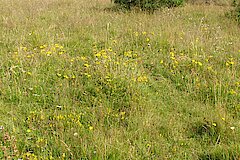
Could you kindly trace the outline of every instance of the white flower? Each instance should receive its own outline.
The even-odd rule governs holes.
[[[75,132],[74,135],[75,137],[78,136],[78,133]]]
[[[236,128],[234,127],[230,127],[231,130],[234,130]]]

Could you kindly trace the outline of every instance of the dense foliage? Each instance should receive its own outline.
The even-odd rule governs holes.
[[[239,24],[240,22],[240,0],[237,6],[236,5],[235,13],[236,19],[238,22]]]
[[[227,14],[228,17],[234,19],[240,24],[240,0],[233,0],[232,2],[232,6],[235,8],[228,13]]]
[[[114,3],[119,5],[125,8],[130,9],[133,7],[138,7],[142,9],[143,10],[153,10],[162,7],[167,7],[171,8],[172,7],[176,7],[182,5],[184,2],[184,0],[113,0]]]

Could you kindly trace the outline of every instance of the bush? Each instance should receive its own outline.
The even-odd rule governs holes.
[[[119,5],[125,8],[130,9],[133,7],[137,7],[142,9],[143,10],[154,10],[158,8],[165,7],[171,8],[172,7],[176,7],[182,5],[184,2],[184,0],[113,0],[114,3]]]
[[[234,10],[233,10],[229,13],[227,14],[229,17],[235,19],[240,25],[240,0],[233,0],[232,5],[234,8],[235,6]]]
[[[236,7],[240,5],[240,0],[233,0],[232,2],[232,6]]]
[[[235,12],[235,14],[237,22],[240,23],[240,4],[236,7]]]

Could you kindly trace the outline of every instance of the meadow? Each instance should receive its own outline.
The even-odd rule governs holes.
[[[221,4],[186,4],[181,7],[156,11],[152,14],[135,10],[130,12],[119,10],[108,0],[0,0],[0,149],[0,159],[48,160],[55,159],[155,159],[189,159],[236,160],[240,159],[240,34],[240,27],[236,22],[225,15],[233,9],[229,3]]]

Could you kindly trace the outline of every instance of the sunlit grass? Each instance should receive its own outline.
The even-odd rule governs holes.
[[[1,13],[0,38],[0,139],[0,159],[7,159],[165,159],[238,159],[240,151],[239,141],[240,99],[240,48],[239,25],[224,15],[232,8],[228,6],[220,6],[186,5],[180,8],[167,9],[151,14],[134,11],[125,13],[106,9],[112,7],[111,3],[105,0],[97,1],[58,0],[38,1],[15,1],[0,0]]]

